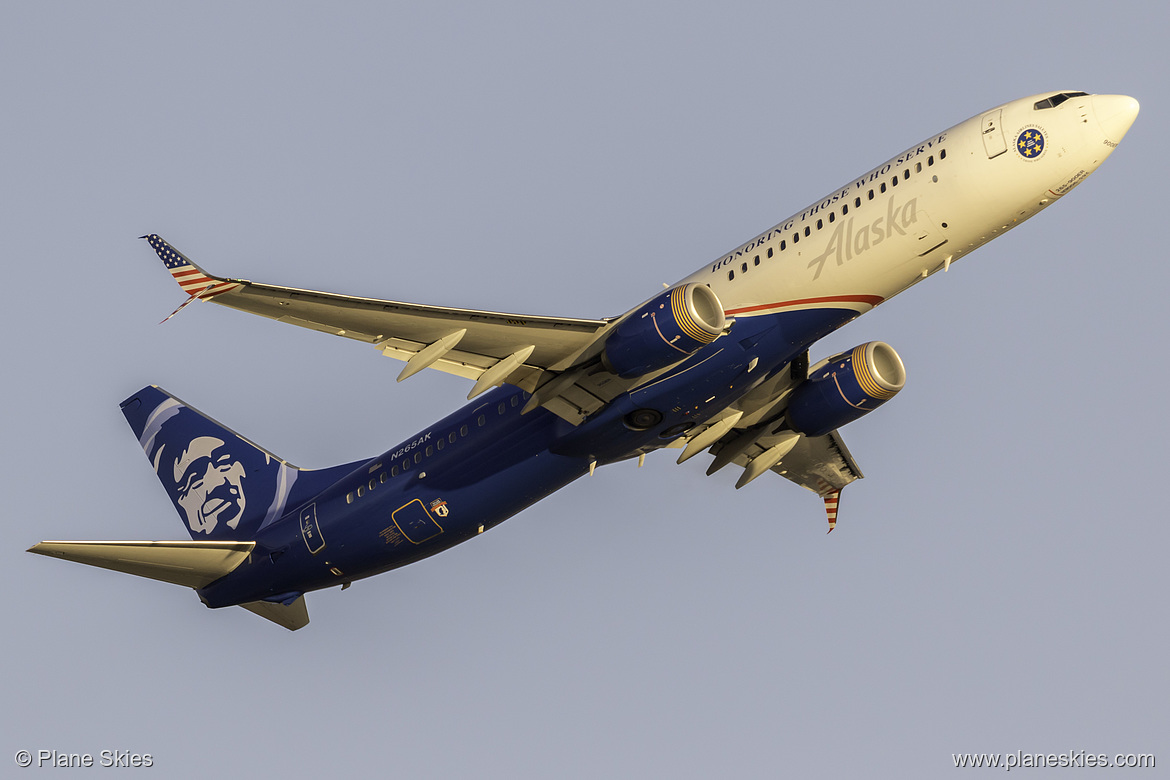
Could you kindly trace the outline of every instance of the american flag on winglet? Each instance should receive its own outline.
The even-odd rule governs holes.
[[[208,299],[241,286],[238,282],[213,278],[206,275],[158,235],[150,234],[142,238],[146,238],[182,289],[193,298]]]
[[[840,489],[823,497],[825,504],[829,528],[828,533],[831,533],[835,527],[840,494]]]

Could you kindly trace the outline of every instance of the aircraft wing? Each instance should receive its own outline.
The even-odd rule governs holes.
[[[823,497],[839,491],[848,484],[864,477],[837,430],[818,437],[808,437],[797,434],[792,448],[785,453],[779,461],[763,470],[777,474]],[[788,432],[759,438],[749,448],[732,458],[730,462],[747,469],[751,462],[764,455],[777,446],[784,446],[785,438],[794,434]],[[711,450],[718,457],[726,442],[718,442]],[[750,478],[740,483],[739,488],[748,483]]]
[[[208,274],[156,234],[145,237],[189,298],[175,312],[194,300],[205,300],[290,324],[369,343],[385,355],[407,361],[399,381],[429,367],[476,381],[468,398],[506,381],[532,392],[554,378],[545,372],[560,372],[575,365],[606,328],[608,321],[523,315],[435,306],[343,295],[257,283]],[[572,416],[578,417],[591,410],[578,407]]]
[[[817,494],[824,502],[830,533],[835,527],[841,489],[864,476],[836,430],[815,438],[785,430],[773,433],[733,429],[710,447],[715,457],[708,474],[729,463],[744,467],[736,486],[738,490],[765,472],[774,473]],[[751,438],[750,442],[744,446],[744,438]]]
[[[735,487],[741,488],[766,472],[774,473],[819,495],[825,502],[830,531],[834,529],[840,493],[843,487],[864,477],[837,430],[815,438],[796,433],[784,425],[784,414],[790,393],[808,373],[806,356],[803,361],[778,374],[750,392],[717,417],[707,421],[674,446],[686,447],[678,459],[680,463],[706,448],[715,456],[707,471],[709,476],[730,463],[744,468]]]

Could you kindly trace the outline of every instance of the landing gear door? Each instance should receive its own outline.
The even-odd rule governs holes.
[[[1007,151],[1006,141],[1002,129],[1002,108],[984,115],[982,119],[982,137],[985,150],[989,159],[994,158]]]

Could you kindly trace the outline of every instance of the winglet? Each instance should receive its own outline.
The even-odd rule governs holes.
[[[187,303],[197,298],[207,300],[219,295],[242,287],[241,282],[208,274],[155,233],[139,237],[147,240],[181,288],[190,296]]]
[[[823,496],[828,522],[829,529],[827,533],[831,533],[835,527],[840,496],[841,491],[837,490]]]

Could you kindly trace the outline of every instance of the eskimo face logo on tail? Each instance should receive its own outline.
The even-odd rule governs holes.
[[[190,408],[169,397],[148,414],[140,441],[158,477],[195,538],[228,539],[250,538],[263,522],[280,516],[295,472],[265,452]]]
[[[896,205],[892,196],[887,201],[887,209],[884,217],[878,217],[869,223],[863,223],[855,229],[855,218],[851,217],[846,221],[840,221],[831,235],[823,252],[810,260],[807,267],[814,270],[813,281],[819,278],[828,259],[834,258],[838,267],[896,235],[906,236],[906,229],[918,222],[917,198],[913,198],[900,205]]]
[[[215,437],[203,436],[192,440],[170,465],[177,492],[177,504],[184,510],[190,530],[201,533],[210,533],[221,523],[233,530],[237,528],[247,506],[243,485],[246,475],[243,465],[230,451],[224,441]]]

